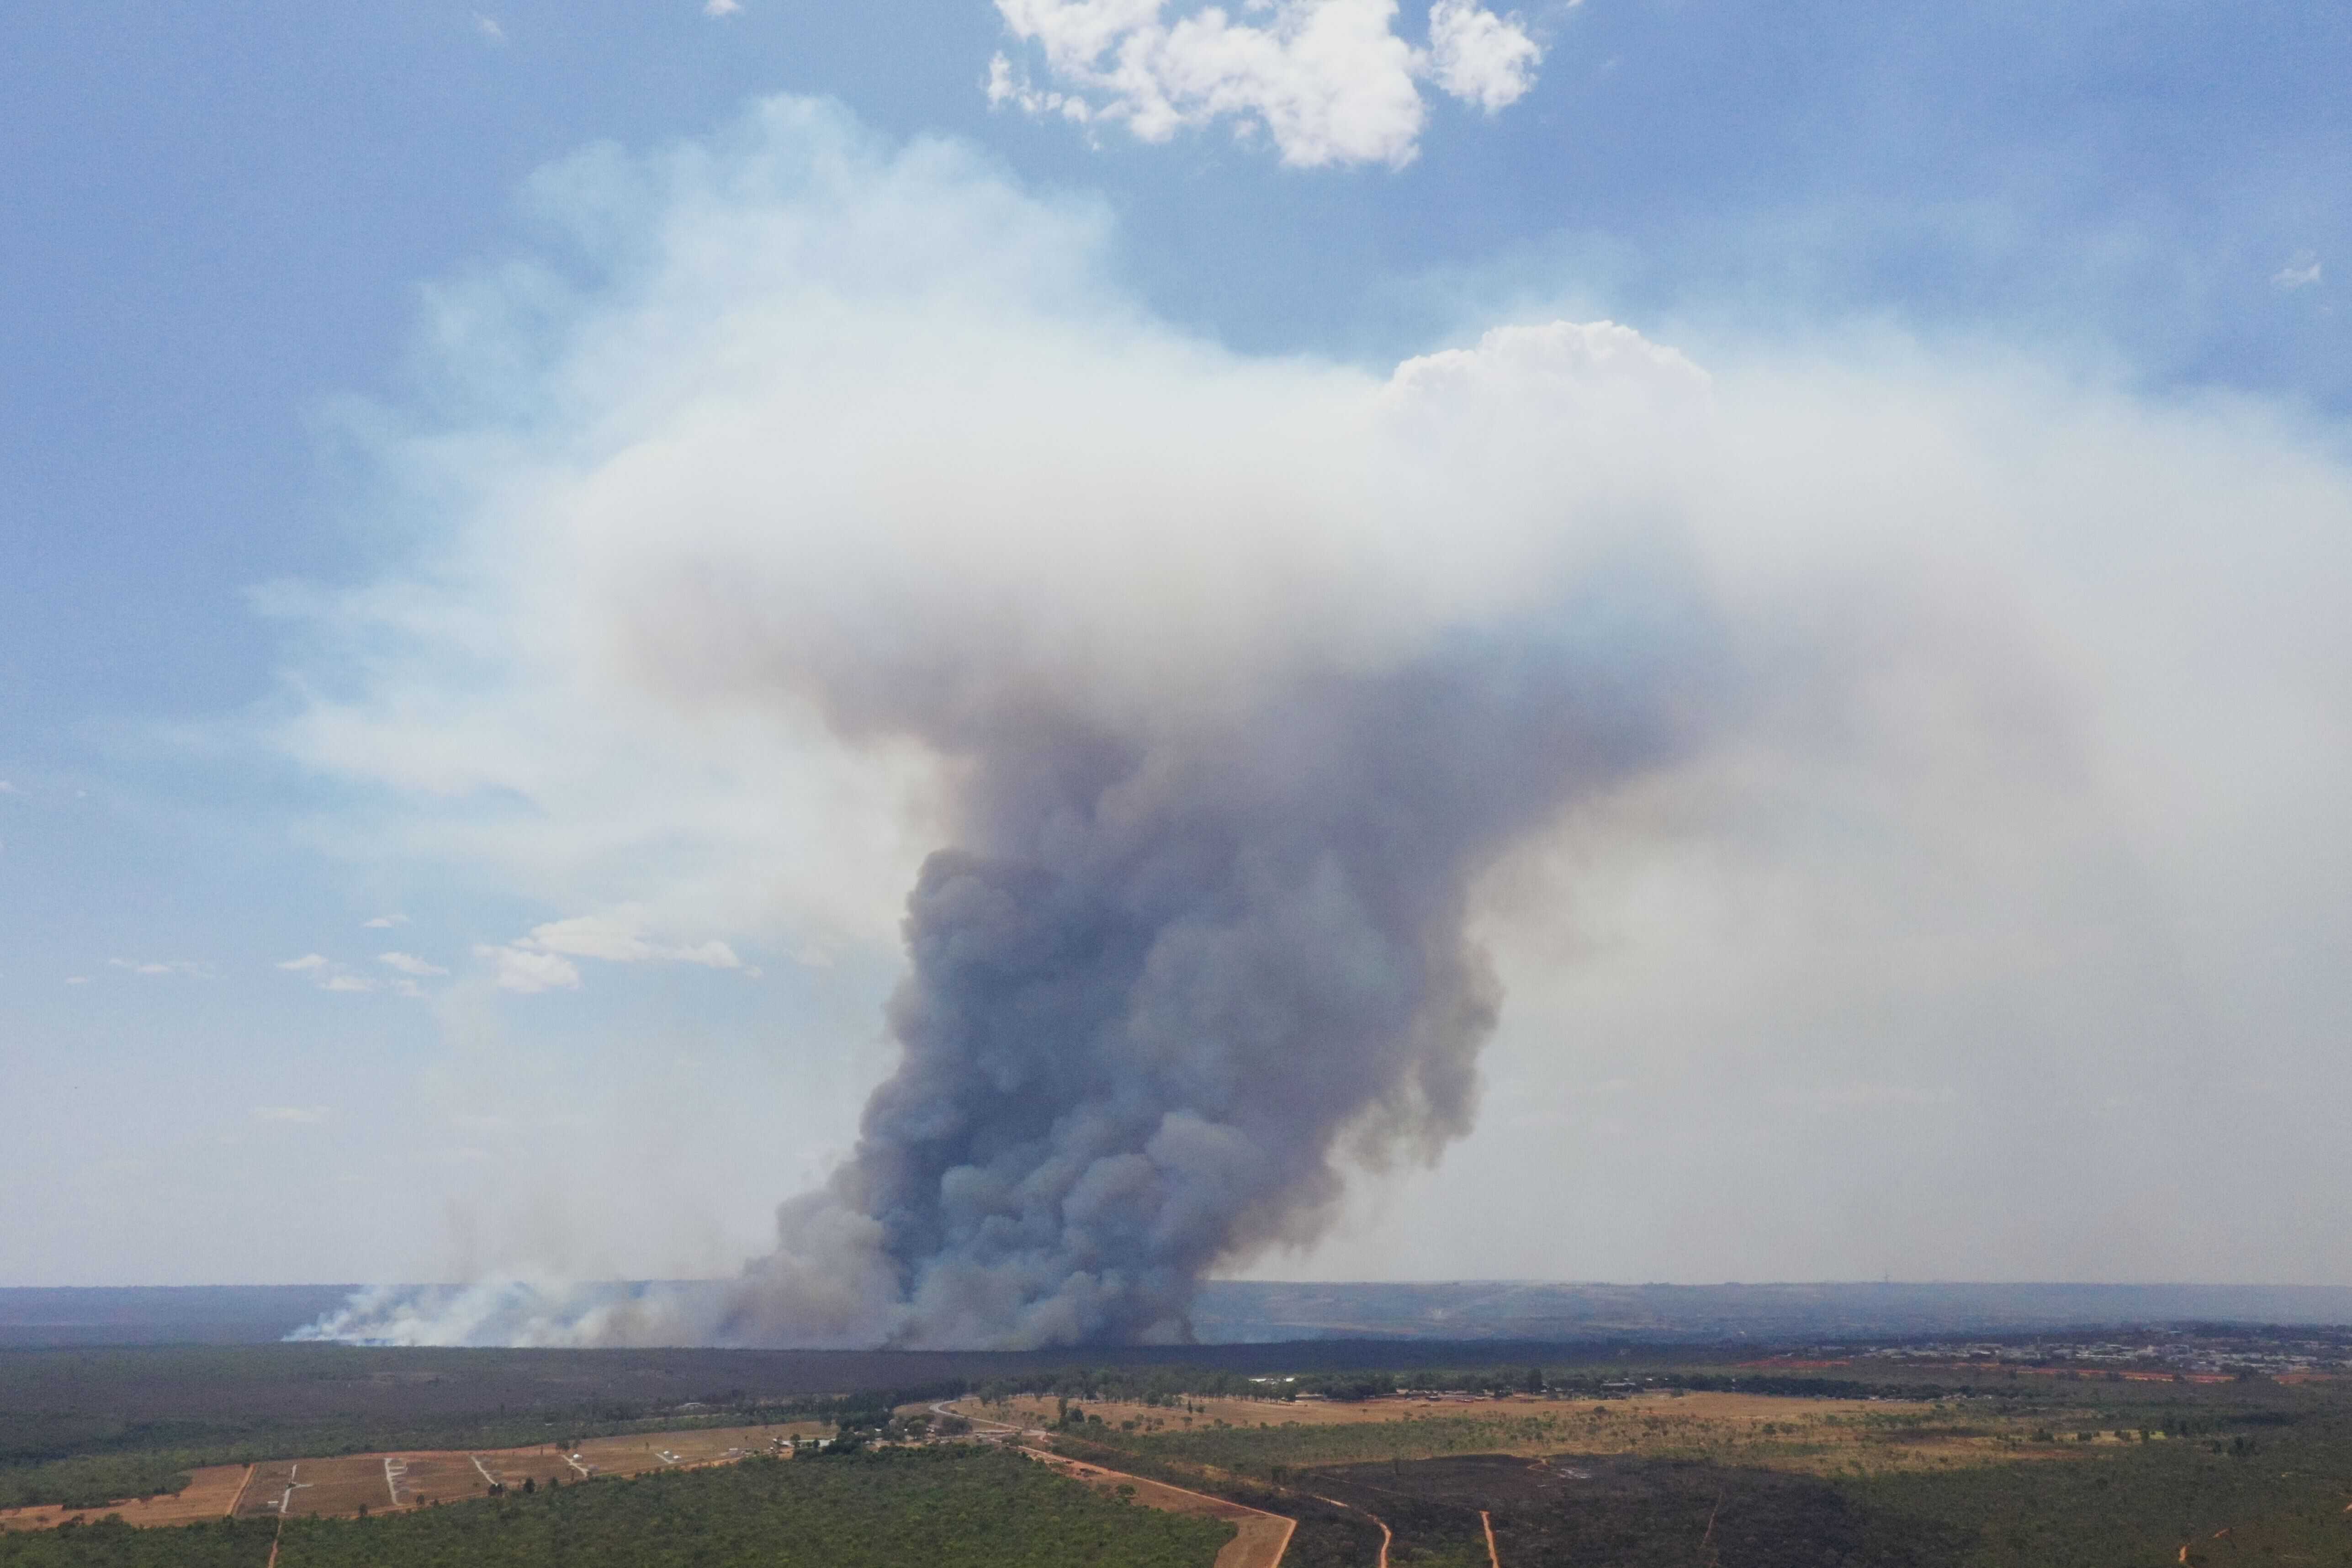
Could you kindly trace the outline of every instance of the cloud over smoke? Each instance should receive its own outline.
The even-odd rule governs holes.
[[[1242,134],[1265,133],[1286,163],[1307,167],[1370,162],[1401,166],[1413,159],[1428,113],[1419,84],[1432,80],[1442,92],[1491,114],[1517,101],[1532,88],[1543,51],[1517,16],[1499,16],[1468,0],[1436,0],[1427,14],[1428,47],[1418,49],[1396,33],[1396,0],[1256,0],[1239,17],[1214,5],[1168,19],[1166,0],[997,0],[1007,28],[1043,59],[1050,86],[1033,85],[1024,66],[1002,53],[992,63],[988,91],[992,102],[1086,124],[1118,122],[1146,142],[1164,142],[1179,131],[1231,120]]]
[[[402,849],[499,868],[514,887],[611,911],[479,951],[512,991],[579,985],[578,959],[740,965],[714,931],[777,947],[900,930],[909,965],[887,1014],[903,1060],[868,1103],[857,1148],[826,1185],[782,1205],[777,1249],[716,1298],[576,1301],[550,1287],[441,1310],[375,1300],[326,1331],[415,1340],[1010,1344],[1181,1336],[1196,1279],[1327,1226],[1352,1166],[1426,1163],[1473,1124],[1480,1051],[1505,1001],[1473,921],[1484,885],[1529,844],[1659,842],[1745,821],[1760,795],[1842,780],[1856,813],[2044,814],[2098,784],[2105,655],[2142,623],[2079,594],[2049,527],[2192,552],[2201,508],[2254,498],[2274,517],[2312,519],[2343,504],[2343,475],[2259,422],[2142,414],[2125,401],[2001,367],[1850,374],[1742,364],[1712,378],[1681,354],[1609,323],[1514,326],[1387,372],[1233,354],[1150,321],[1105,277],[1100,216],[1029,196],[953,144],[879,145],[824,106],[774,100],[723,137],[639,161],[597,152],[546,174],[534,197],[568,255],[483,275],[438,297],[444,411],[386,442],[386,468],[458,521],[406,577],[333,597],[283,595],[317,666],[365,670],[358,683],[316,681],[280,738],[311,765],[434,805],[378,834]],[[1515,59],[1507,40],[1460,16],[1462,49]]]

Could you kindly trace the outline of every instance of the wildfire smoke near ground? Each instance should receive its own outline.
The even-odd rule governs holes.
[[[1357,1170],[1426,1165],[1475,1123],[1481,1050],[1508,1003],[1480,932],[1489,888],[1532,861],[1616,867],[1680,846],[1764,889],[1804,876],[1832,896],[1979,922],[1912,938],[2043,989],[2049,1027],[2096,990],[2124,1016],[2149,1013],[2148,942],[2128,934],[2063,982],[2020,943],[2077,941],[2072,900],[2133,918],[2100,813],[2118,703],[2086,686],[2083,648],[2129,648],[2161,593],[2120,609],[2071,556],[2088,476],[2128,468],[2140,536],[2178,539],[2251,484],[2288,521],[2336,505],[2343,478],[2270,429],[2202,426],[2022,375],[1893,363],[1858,374],[1738,360],[1721,375],[1621,324],[1511,324],[1387,369],[1226,351],[1150,316],[1117,284],[1098,216],[1025,192],[951,143],[886,144],[822,103],[774,100],[718,139],[635,159],[591,153],[541,178],[551,258],[453,285],[429,396],[367,426],[364,447],[399,505],[436,507],[415,561],[364,590],[287,603],[318,667],[276,737],[310,767],[463,799],[534,803],[522,829],[488,809],[435,828],[447,850],[499,858],[559,833],[592,845],[562,876],[629,895],[484,952],[512,991],[579,985],[581,959],[744,967],[732,946],[694,933],[855,921],[895,880],[906,969],[884,1013],[895,1059],[832,1173],[779,1208],[775,1247],[722,1292],[645,1292],[485,1270],[479,1289],[368,1298],[315,1331],[379,1342],[1000,1346],[1183,1340],[1198,1281],[1322,1237]],[[1938,859],[1984,886],[1985,913],[1906,889]],[[2211,720],[2211,681],[2155,720],[2167,747]],[[1965,1005],[1991,1016],[2016,1004],[2005,980]],[[1546,897],[1573,910],[1584,883],[1568,874]]]
[[[1390,1563],[1519,1568],[2217,1568],[2227,1560],[2352,1564],[2352,8],[2303,4],[1885,5],[1661,0],[739,0],[203,7],[19,5],[0,19],[0,1568],[564,1568],[690,1558],[711,1568],[1387,1568]]]
[[[811,176],[791,160],[845,133],[823,110],[778,103],[755,119],[761,198],[729,214],[717,237],[749,256],[779,222],[809,230],[799,250],[717,290],[683,269],[713,237],[678,190],[651,254],[609,262],[621,281],[557,359],[588,354],[633,315],[697,303],[729,352],[696,364],[650,409],[632,381],[586,470],[541,481],[568,546],[606,574],[588,600],[642,698],[685,711],[734,706],[802,719],[834,747],[912,746],[932,763],[949,844],[924,858],[904,916],[909,972],[887,1009],[904,1061],[868,1101],[856,1150],[821,1190],[782,1205],[777,1253],[751,1265],[722,1307],[509,1291],[485,1318],[396,1297],[324,1326],[337,1337],[1000,1347],[1187,1339],[1191,1294],[1211,1268],[1316,1237],[1341,1194],[1345,1163],[1426,1162],[1470,1127],[1500,989],[1467,927],[1474,882],[1513,847],[1586,804],[1691,756],[1719,724],[1731,653],[1667,492],[1637,455],[1708,440],[1708,379],[1682,357],[1611,323],[1517,328],[1373,380],[1331,367],[1250,364],[1154,331],[1097,347],[1101,326],[987,266],[991,251],[1085,240],[964,169],[988,210],[952,269],[879,283],[851,275],[859,233],[895,183],[940,184],[932,151],[885,158],[849,143],[855,170]],[[810,362],[880,350],[890,374],[859,389]],[[961,304],[943,328],[934,296],[980,280],[1021,323]],[[776,300],[813,287],[855,320],[802,306],[778,319]],[[510,530],[515,501],[493,489],[477,525]],[[946,380],[954,413],[924,408]]]
[[[1206,734],[1150,739],[1008,732],[972,770],[972,843],[926,861],[907,917],[912,972],[889,1008],[906,1061],[868,1103],[858,1152],[824,1191],[785,1205],[780,1254],[754,1268],[721,1338],[849,1341],[886,1325],[894,1343],[1000,1345],[1184,1340],[1192,1288],[1211,1267],[1273,1240],[1308,1241],[1339,1196],[1338,1154],[1429,1156],[1468,1128],[1476,1102],[1476,1056],[1502,999],[1464,928],[1469,879],[1499,852],[1574,801],[1670,757],[1686,742],[1695,650],[1645,646],[1597,668],[1553,632],[1477,637],[1393,672],[1320,680]]]

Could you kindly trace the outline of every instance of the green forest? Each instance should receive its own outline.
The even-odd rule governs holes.
[[[1233,1531],[1223,1522],[1154,1511],[1099,1494],[1019,1455],[974,1446],[870,1452],[839,1459],[748,1461],[734,1467],[606,1481],[361,1520],[291,1520],[279,1543],[278,1568],[1207,1568]],[[0,1536],[0,1568],[255,1568],[267,1562],[276,1526],[266,1520],[142,1531],[105,1523]]]
[[[363,1352],[330,1346],[0,1354],[0,1500],[89,1504],[172,1487],[191,1464],[395,1447],[520,1446],[563,1436],[797,1415],[827,1417],[845,1436],[913,1435],[914,1422],[882,1425],[908,1390],[1058,1391],[1071,1403],[1055,1445],[1107,1468],[1170,1480],[1297,1520],[1284,1568],[1373,1568],[1386,1521],[1394,1568],[1478,1568],[1486,1514],[1509,1568],[1605,1563],[1622,1568],[2352,1568],[2352,1385],[2324,1379],[2135,1379],[2062,1369],[1856,1367],[1832,1377],[1660,1358],[1415,1372],[1257,1376],[1172,1365],[992,1368],[976,1359],[876,1358],[868,1393],[746,1394],[727,1379],[749,1363],[709,1353]],[[614,1479],[361,1520],[255,1520],[144,1531],[100,1521],[0,1537],[0,1568],[263,1568],[275,1540],[281,1568],[794,1564],[1210,1564],[1228,1527],[1136,1508],[993,1447],[954,1443]],[[1284,1393],[1345,1399],[1421,1384],[1571,1396],[1567,1403],[1414,1403],[1395,1421],[1322,1423]],[[1689,1416],[1705,1391],[1732,1387],[1795,1399],[1763,1420]],[[1207,1420],[1191,1399],[1247,1390],[1247,1415]],[[1160,1408],[1107,1424],[1077,1402],[1124,1398]]]
[[[0,1352],[0,1510],[48,1503],[91,1510],[117,1500],[179,1490],[194,1467],[394,1449],[523,1447],[550,1440],[800,1419],[880,1421],[895,1403],[961,1394],[965,1381],[945,1377],[840,1394],[760,1395],[717,1383],[707,1353],[622,1352],[583,1363],[582,1352],[365,1350],[336,1345],[277,1345],[262,1347],[172,1347]]]

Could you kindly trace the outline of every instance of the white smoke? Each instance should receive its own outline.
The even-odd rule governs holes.
[[[2107,594],[2108,561],[2199,559],[2212,516],[2254,517],[2314,544],[2315,569],[2343,579],[2344,472],[2258,410],[2161,410],[2002,363],[1841,370],[1691,360],[1611,323],[1519,325],[1379,374],[1327,362],[1239,356],[1151,321],[1106,276],[1100,216],[1031,197],[953,144],[879,145],[823,105],[774,100],[725,137],[638,161],[600,152],[549,174],[536,190],[581,279],[521,264],[444,292],[434,321],[446,390],[437,411],[383,440],[387,471],[441,518],[404,576],[312,604],[315,680],[282,741],[310,765],[435,802],[381,830],[401,851],[499,868],[520,889],[596,887],[641,930],[716,931],[697,957],[885,934],[908,886],[914,970],[892,1016],[908,1065],[876,1099],[860,1149],[826,1190],[784,1205],[779,1247],[721,1300],[574,1298],[558,1285],[364,1303],[323,1331],[412,1342],[1029,1343],[1177,1334],[1200,1273],[1321,1234],[1350,1163],[1426,1163],[1470,1127],[1495,986],[1466,927],[1477,892],[1526,847],[1700,838],[1811,779],[1847,823],[2054,821],[2088,809],[2130,748],[2169,744],[2150,687],[2210,704],[2218,677],[2178,643],[2133,668],[2109,657],[2162,622],[2177,563],[2147,593]],[[2332,641],[2307,698],[2341,721],[2347,667]]]

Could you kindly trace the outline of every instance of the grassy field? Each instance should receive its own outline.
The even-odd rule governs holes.
[[[2079,1448],[2033,1440],[2048,1415],[2041,1410],[1972,1400],[1910,1404],[1699,1392],[1651,1394],[1605,1401],[1528,1397],[1454,1401],[1405,1398],[1289,1404],[1212,1399],[1179,1410],[1109,1402],[1082,1407],[1123,1441],[1136,1441],[1166,1457],[1229,1468],[1356,1459],[1421,1458],[1475,1453],[1635,1454],[1814,1474],[1937,1468],[2009,1460],[2077,1457]],[[1031,1426],[1052,1425],[1061,1414],[1056,1400],[1017,1398],[990,1405],[962,1401],[955,1409]],[[2113,1444],[2126,1440],[2110,1427],[2095,1440]]]

